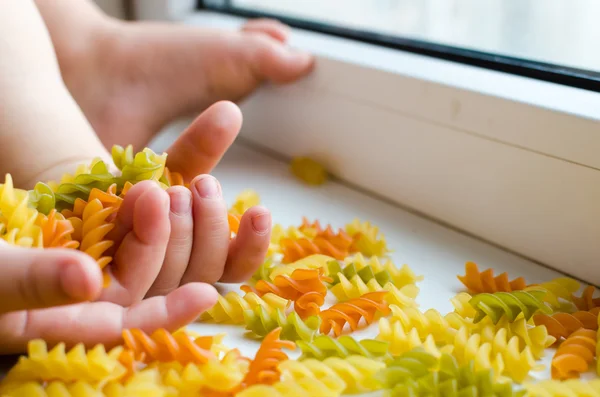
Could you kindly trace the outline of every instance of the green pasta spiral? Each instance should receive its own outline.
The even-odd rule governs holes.
[[[492,369],[482,370],[476,370],[473,362],[460,366],[452,356],[444,353],[439,359],[417,348],[396,359],[377,375],[386,387],[386,396],[390,397],[429,396],[445,396],[449,397],[458,396],[463,397],[494,396],[503,397],[522,396],[526,392],[522,391],[514,392],[512,383],[508,381],[497,382]]]
[[[46,183],[39,182],[35,185],[34,189],[29,191],[29,207],[36,209],[39,212],[48,215],[51,210],[55,208],[56,202],[55,195],[53,191]]]
[[[280,309],[270,312],[264,306],[258,306],[253,309],[244,311],[244,316],[246,324],[246,329],[250,331],[257,336],[263,337],[278,327],[282,328],[280,338],[284,340],[298,341],[301,340],[311,342],[317,333],[321,323],[321,319],[316,316],[309,317],[303,321],[295,311],[286,316]]]
[[[323,360],[330,357],[336,357],[345,358],[354,355],[358,355],[370,358],[380,358],[385,359],[389,357],[388,348],[390,347],[388,342],[371,339],[357,340],[351,336],[346,335],[335,338],[325,335],[319,335],[311,342],[297,341],[297,345],[302,351],[302,358],[314,358],[319,360]]]
[[[497,324],[503,316],[514,322],[521,313],[527,321],[538,311],[549,314],[553,311],[542,301],[546,293],[545,291],[532,290],[527,292],[522,291],[487,293],[478,294],[470,299],[469,304],[477,311],[473,322],[478,324],[484,317],[489,317],[495,325]]]
[[[87,200],[92,189],[96,188],[100,190],[105,191],[117,180],[109,171],[108,165],[100,159],[95,159],[88,173],[77,174],[70,182],[61,183],[57,188],[54,194],[56,201],[56,208],[60,210],[67,208],[71,208],[77,198]]]
[[[113,161],[119,170],[121,170],[121,177],[117,179],[120,188],[127,182],[134,184],[144,180],[153,180],[165,183],[165,179],[161,180],[163,175],[167,156],[166,154],[158,155],[148,148],[134,155],[131,144],[125,148],[115,145],[112,149],[112,155]]]
[[[340,281],[340,273],[348,279],[352,279],[354,276],[358,276],[364,283],[367,283],[374,278],[380,286],[383,286],[392,280],[389,272],[385,269],[381,270],[375,273],[372,266],[368,266],[361,268],[357,268],[354,263],[350,263],[342,268],[339,261],[331,261],[327,264],[329,271],[329,275],[333,280],[332,285],[337,285]]]

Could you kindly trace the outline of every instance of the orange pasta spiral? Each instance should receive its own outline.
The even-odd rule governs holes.
[[[228,215],[228,220],[229,226],[231,233],[235,233],[236,234],[238,233],[241,220],[241,216],[229,212]]]
[[[283,255],[282,263],[291,263],[311,255],[318,254],[323,254],[342,261],[349,254],[348,250],[341,249],[335,246],[333,243],[321,236],[317,236],[312,240],[305,238],[298,239],[282,238],[280,242],[281,249],[284,256]]]
[[[468,289],[472,293],[485,293],[506,292],[510,292],[524,289],[526,286],[525,280],[521,277],[509,281],[508,276],[506,272],[494,277],[493,269],[488,269],[482,272],[479,271],[477,264],[468,261],[465,265],[465,276],[456,276]]]
[[[164,172],[162,176],[162,179],[166,180],[169,186],[184,186],[184,180],[181,174],[177,172],[174,172],[170,171],[168,167],[164,167]]]
[[[278,368],[279,363],[288,359],[288,356],[282,350],[282,348],[293,350],[296,348],[295,342],[279,340],[279,336],[281,332],[281,328],[277,328],[266,335],[249,367],[248,371],[242,383],[245,387],[257,384],[272,384],[280,380],[280,372]]]
[[[595,308],[590,311],[579,311],[571,314],[569,313],[556,313],[551,315],[543,314],[537,314],[533,316],[533,320],[536,326],[544,325],[547,329],[549,335],[552,336],[558,340],[562,338],[567,338],[573,333],[581,328],[585,329],[594,330],[598,330],[598,315],[600,312],[600,308]]]
[[[119,209],[118,208],[122,205],[123,197],[116,194],[117,190],[117,184],[113,184],[105,191],[95,188],[92,189],[88,198],[88,202],[98,199],[106,209],[108,207]]]
[[[571,334],[560,346],[557,350],[551,362],[551,370],[552,378],[562,380],[572,378],[578,378],[580,373],[586,372],[593,361],[595,356],[596,346],[596,340],[597,336],[596,331],[587,329],[579,329]]]
[[[377,291],[367,293],[358,298],[335,304],[328,309],[323,311],[319,315],[322,321],[320,328],[321,334],[328,334],[332,330],[336,337],[341,334],[345,324],[348,323],[352,331],[357,330],[360,319],[364,317],[366,324],[370,324],[375,320],[375,315],[379,312],[386,315],[390,312],[389,305],[384,299],[388,291]]]
[[[310,231],[314,233],[315,237],[319,237],[328,241],[340,250],[351,252],[356,252],[356,249],[352,249],[354,239],[346,232],[341,228],[335,233],[331,225],[327,225],[327,227],[323,228],[318,220],[311,222],[304,216],[302,224],[299,228],[300,231],[308,233]]]
[[[332,279],[323,275],[323,268],[317,269],[295,269],[290,276],[286,275],[280,275],[274,278],[273,283],[263,280],[259,280],[255,287],[257,295],[262,296],[268,293],[272,293],[284,298],[295,302],[295,311],[303,318],[318,314],[326,296],[327,292],[327,288],[324,282],[332,282]],[[242,286],[241,289],[245,292],[254,292],[250,286]]]
[[[588,311],[596,307],[600,307],[600,298],[592,298],[596,288],[592,286],[587,286],[580,297],[574,296],[572,298],[573,302],[578,310],[584,311]]]
[[[72,249],[77,249],[79,245],[78,241],[73,240],[72,235],[74,231],[74,228],[70,221],[65,219],[63,216],[54,209],[52,209],[48,215],[38,214],[37,224],[39,225],[42,231],[43,239],[43,244],[44,248],[57,247]]]
[[[205,337],[200,337],[193,340],[190,336],[183,332],[176,333],[172,334],[164,329],[160,329],[154,332],[151,336],[139,329],[129,329],[123,331],[123,337],[126,348],[133,353],[135,360],[146,363],[154,361],[167,362],[176,361],[184,365],[189,363],[204,364],[213,359],[217,357],[209,350],[211,342]],[[130,367],[130,363],[123,363],[126,367]]]
[[[80,242],[79,250],[83,251],[92,257],[104,271],[104,284],[108,286],[109,278],[105,268],[112,260],[111,256],[102,256],[106,250],[110,248],[115,242],[105,239],[106,235],[114,228],[114,223],[107,220],[118,209],[115,207],[108,207],[106,209],[98,198],[88,202],[77,198],[72,211],[64,210],[63,214],[72,224],[74,229],[73,234],[73,239]]]

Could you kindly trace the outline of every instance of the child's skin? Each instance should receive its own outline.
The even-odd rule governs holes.
[[[186,27],[118,22],[101,15],[91,4],[80,0],[5,0],[0,3],[0,149],[0,172],[11,172],[18,187],[30,187],[38,180],[57,179],[78,164],[99,156],[110,160],[104,145],[135,143],[138,149],[144,146],[158,129],[177,116],[205,110],[170,148],[168,166],[192,181],[190,190],[175,186],[165,192],[150,182],[139,183],[130,190],[120,210],[112,237],[117,243],[112,269],[113,282],[107,290],[101,289],[101,274],[93,260],[79,252],[59,249],[33,250],[0,245],[0,353],[23,352],[29,339],[41,337],[51,342],[116,344],[123,328],[139,327],[149,332],[160,327],[174,329],[185,325],[216,301],[216,290],[207,283],[240,281],[247,278],[264,259],[269,240],[271,221],[269,211],[259,206],[244,214],[237,239],[230,242],[225,203],[217,180],[208,175],[235,138],[241,126],[241,113],[233,103],[221,101],[207,109],[208,105],[222,99],[237,100],[251,92],[262,80],[291,81],[311,71],[312,57],[291,52],[284,46],[286,31],[282,25],[269,21],[250,22],[241,32],[217,33]],[[104,302],[79,303],[97,300]]]

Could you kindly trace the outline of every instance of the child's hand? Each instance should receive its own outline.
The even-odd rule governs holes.
[[[237,135],[241,126],[241,114],[237,106],[228,102],[221,102],[212,106],[198,118],[169,150],[168,165],[171,170],[182,173],[187,180],[191,180],[190,189],[179,186],[171,187],[165,192],[152,182],[138,183],[129,190],[117,216],[116,225],[112,237],[117,248],[111,269],[114,280],[103,293],[101,299],[124,305],[132,304],[148,297],[167,294],[183,284],[194,282],[237,282],[247,280],[264,260],[270,240],[271,217],[269,211],[261,207],[253,207],[243,215],[237,236],[231,241],[227,215],[227,206],[223,198],[220,183],[213,177],[204,173],[210,172]]]
[[[41,250],[13,247],[0,240],[0,267],[2,274],[0,281],[0,354],[15,353],[25,351],[28,341],[35,338],[42,338],[50,344],[65,342],[70,346],[82,342],[89,346],[98,343],[109,345],[119,343],[122,329],[139,327],[149,332],[159,328],[174,330],[192,321],[215,302],[216,294],[212,287],[198,283],[189,284],[174,291],[165,297],[155,297],[126,308],[109,302],[79,303],[96,299],[101,292],[102,277],[97,265],[91,258],[75,250],[53,249]]]

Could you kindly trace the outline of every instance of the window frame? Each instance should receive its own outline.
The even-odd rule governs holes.
[[[445,225],[535,261],[596,284],[600,284],[600,269],[595,265],[600,252],[597,242],[600,233],[600,136],[600,96],[594,92],[373,45],[294,28],[291,40],[292,46],[312,51],[318,57],[315,73],[298,84],[282,87],[266,86],[241,105],[245,120],[241,137],[244,142],[284,158],[307,153],[325,163],[335,176],[356,188],[397,204]],[[193,0],[183,7],[183,0],[151,0],[161,4],[153,19],[179,20],[184,23],[218,27],[238,27],[244,19],[217,13],[196,11]],[[473,162],[472,166],[462,163],[463,159]]]

